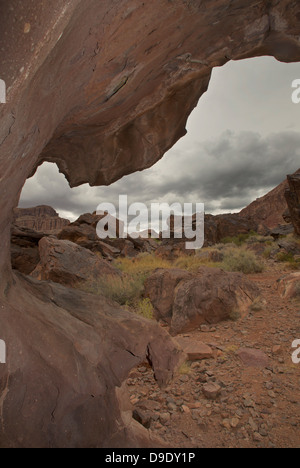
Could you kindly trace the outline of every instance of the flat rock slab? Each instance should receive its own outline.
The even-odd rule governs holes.
[[[263,368],[268,366],[269,364],[269,359],[267,355],[263,352],[257,349],[247,348],[240,348],[237,352],[237,354],[240,358],[243,364],[250,367],[254,367]]]
[[[192,340],[188,338],[181,337],[177,337],[175,341],[177,342],[187,356],[189,361],[194,361],[212,358],[214,357],[212,349],[207,345],[199,341]]]
[[[221,392],[221,388],[218,384],[211,382],[204,385],[202,390],[205,397],[211,400],[216,400],[220,394]]]

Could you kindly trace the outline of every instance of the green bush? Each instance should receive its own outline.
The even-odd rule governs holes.
[[[259,273],[263,271],[263,266],[258,260],[254,253],[245,249],[227,249],[224,254],[224,259],[221,266],[224,270],[234,272],[241,272],[247,274],[255,273]]]

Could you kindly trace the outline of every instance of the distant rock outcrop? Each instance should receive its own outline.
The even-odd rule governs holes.
[[[300,173],[296,173],[287,177],[288,186],[285,192],[285,196],[288,206],[291,221],[294,227],[295,233],[300,237]]]
[[[266,227],[272,230],[280,225],[284,225],[291,222],[288,210],[288,206],[285,193],[289,186],[287,178],[283,182],[264,196],[257,199],[239,213],[241,217],[253,220],[258,224]],[[300,174],[300,168],[299,170],[293,175]]]
[[[17,226],[29,229],[32,229],[38,232],[48,232],[60,230],[71,222],[69,220],[59,217],[58,213],[51,207],[46,205],[42,205],[37,207],[29,208],[18,208],[14,210],[14,214],[15,218],[14,222]]]

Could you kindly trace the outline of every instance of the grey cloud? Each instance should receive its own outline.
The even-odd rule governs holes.
[[[284,179],[287,173],[292,173],[300,167],[300,133],[292,132],[283,132],[264,137],[254,132],[238,132],[227,131],[215,139],[205,142],[188,142],[185,152],[175,147],[158,163],[153,168],[127,176],[109,187],[100,187],[92,188],[86,185],[70,190],[63,175],[59,175],[56,166],[47,164],[41,167],[34,179],[28,181],[23,191],[21,206],[33,206],[37,204],[50,204],[60,212],[72,213],[74,218],[84,212],[96,210],[98,204],[104,201],[118,203],[119,194],[129,194],[129,204],[137,201],[148,204],[154,201],[181,202],[205,202],[207,212],[234,211],[241,209],[256,198],[277,185]]]

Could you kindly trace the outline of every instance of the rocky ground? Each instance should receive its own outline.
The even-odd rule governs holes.
[[[286,272],[282,266],[270,260],[264,273],[248,276],[252,281],[258,285],[261,291],[261,296],[247,316],[234,322],[230,321],[224,322],[212,327],[204,326],[183,336],[190,340],[207,344],[210,349],[210,358],[189,361],[181,367],[173,382],[166,388],[160,389],[154,381],[152,371],[146,363],[131,372],[127,382],[135,418],[161,438],[169,445],[175,447],[240,447],[244,448],[273,447],[300,447],[300,401],[299,396],[300,366],[292,363],[292,342],[296,339],[300,339],[300,302],[283,299],[277,289],[277,281]]]

